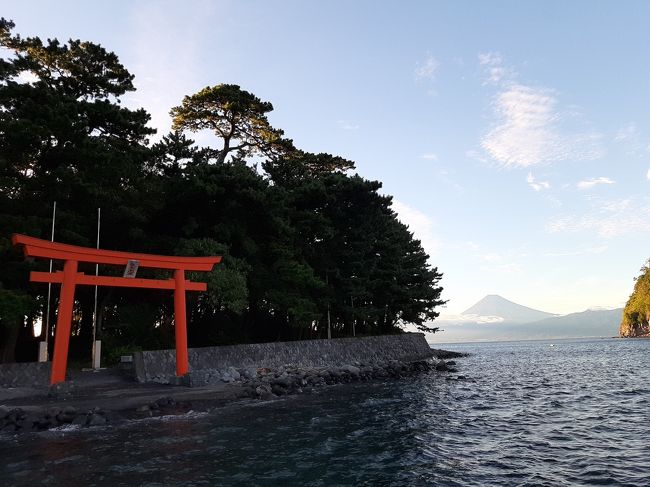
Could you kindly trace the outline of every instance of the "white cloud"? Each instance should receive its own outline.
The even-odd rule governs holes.
[[[438,160],[438,156],[434,153],[425,153],[419,156],[422,159],[434,161],[436,161]]]
[[[478,58],[479,56],[479,65],[502,65],[502,59],[501,55],[497,52],[489,52],[487,53],[479,53]]]
[[[467,247],[467,248],[473,252],[478,252],[480,249],[480,245],[475,242],[471,241],[468,241],[463,244]]]
[[[477,256],[480,260],[491,263],[500,262],[501,262],[503,258],[500,254],[493,252],[489,252],[491,253],[478,254]]]
[[[586,160],[595,159],[602,155],[597,145],[598,134],[581,134],[565,135],[560,133],[557,126],[562,119],[561,115],[556,109],[557,101],[552,90],[531,87],[519,84],[514,84],[509,86],[495,97],[493,105],[498,121],[495,127],[482,138],[481,145],[488,155],[503,167],[529,167],[534,165],[572,159]]]
[[[626,199],[610,201],[603,203],[601,207],[602,210],[608,212],[620,212],[632,208],[633,201],[630,197]]]
[[[442,314],[436,318],[435,323],[441,323],[447,326],[470,324],[481,324],[500,323],[504,321],[504,318],[497,316],[485,316],[473,314],[469,314],[465,315],[461,314],[457,315],[451,314]]]
[[[478,57],[479,59],[479,63],[485,72],[486,80],[484,84],[490,83],[493,84],[498,84],[503,81],[508,81],[514,78],[516,75],[515,71],[511,68],[504,65],[502,56],[497,52],[490,52],[486,53],[479,53]]]
[[[597,185],[605,184],[610,185],[616,183],[609,178],[605,177],[600,177],[598,178],[593,178],[581,181],[577,183],[577,187],[581,190],[585,190],[590,189]]]
[[[547,181],[539,181],[535,179],[531,172],[529,172],[527,178],[527,182],[532,189],[536,191],[540,191],[544,189],[550,189],[550,183]]]
[[[421,241],[422,246],[429,256],[435,255],[438,251],[441,245],[440,241],[434,234],[433,228],[435,224],[432,218],[420,211],[406,204],[394,199],[392,205],[394,210],[397,214],[399,220],[409,227],[415,238]]]
[[[522,272],[522,269],[519,263],[515,262],[511,262],[509,263],[504,263],[492,266],[481,267],[481,270],[487,272],[493,273],[508,274],[518,274]]]
[[[617,132],[614,138],[617,141],[623,141],[637,138],[637,129],[636,124],[632,122],[621,128]]]
[[[650,179],[650,170],[649,168],[646,174],[646,177],[649,181]]]
[[[642,137],[635,122],[630,122],[619,129],[614,137],[614,141],[622,147],[626,154],[638,157],[645,157],[645,150],[650,149],[650,147],[646,147],[646,142],[642,140]]]
[[[437,72],[440,64],[433,56],[429,56],[422,65],[418,65],[415,70],[415,79],[419,81],[422,80],[426,80],[435,81]]]
[[[630,198],[606,202],[594,208],[583,216],[567,215],[556,217],[547,224],[547,231],[550,233],[591,231],[604,238],[612,238],[632,233],[638,236],[641,233],[650,232],[650,206],[647,199],[641,200],[634,200]]]
[[[521,259],[526,257],[526,254],[516,249],[506,249],[502,252],[497,252],[483,248],[479,243],[471,242],[464,242],[459,248],[465,251],[466,255],[477,261],[477,265],[480,271],[490,274],[513,274],[520,273],[522,269],[520,263]]]
[[[555,251],[547,252],[543,254],[546,257],[568,257],[584,255],[588,255],[599,254],[603,253],[608,250],[608,245],[600,245],[602,246],[590,247],[576,250],[572,251]]]
[[[473,149],[465,151],[465,156],[470,159],[478,161],[483,163],[487,163],[489,162],[482,152],[474,149]]]
[[[337,123],[341,129],[346,130],[350,130],[350,131],[359,129],[359,125],[355,124],[352,123],[346,120],[338,120]]]

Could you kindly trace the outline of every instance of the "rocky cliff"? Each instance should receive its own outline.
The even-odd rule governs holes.
[[[641,274],[636,279],[634,289],[624,309],[619,331],[620,337],[629,337],[650,336],[650,261],[649,259],[641,270]]]

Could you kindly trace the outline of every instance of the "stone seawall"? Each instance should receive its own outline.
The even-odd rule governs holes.
[[[28,362],[26,363],[16,363],[0,364],[0,387],[38,387],[48,385],[49,383],[51,367],[51,362]]]
[[[422,333],[403,333],[405,334],[364,337],[265,343],[189,349],[190,375],[209,370],[248,369],[259,368],[278,369],[282,367],[303,368],[316,368],[352,365],[356,363],[377,364],[388,363],[392,361],[411,362],[425,360],[433,356],[430,348]],[[134,370],[137,381],[170,383],[175,375],[175,350],[160,350],[138,352],[134,354]]]

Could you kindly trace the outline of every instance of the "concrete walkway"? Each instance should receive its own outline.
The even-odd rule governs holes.
[[[198,387],[173,386],[161,384],[141,384],[125,376],[118,369],[106,369],[98,371],[70,371],[69,392],[52,397],[48,395],[49,389],[45,387],[37,388],[30,387],[0,388],[0,405],[9,408],[20,408],[26,411],[40,410],[50,408],[60,408],[71,406],[79,410],[98,408],[113,411],[124,411],[133,410],[164,397],[172,398],[176,402],[202,402],[218,404],[240,398],[242,393],[242,387],[237,384],[222,384]]]

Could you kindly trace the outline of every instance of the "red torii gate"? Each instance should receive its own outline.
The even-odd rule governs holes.
[[[187,344],[185,291],[206,291],[208,284],[185,280],[185,271],[211,271],[214,265],[221,261],[221,256],[201,257],[180,257],[102,250],[58,243],[18,234],[12,234],[12,242],[13,246],[22,246],[25,257],[64,260],[64,269],[53,273],[32,271],[30,275],[30,282],[61,283],[60,299],[58,312],[50,383],[54,384],[65,381],[75,287],[81,285],[159,289],[174,290],[175,339],[176,343],[176,374],[181,377],[189,372]],[[77,272],[79,262],[120,266],[128,265],[134,260],[141,267],[174,270],[174,277],[166,280],[123,277],[95,276]]]

